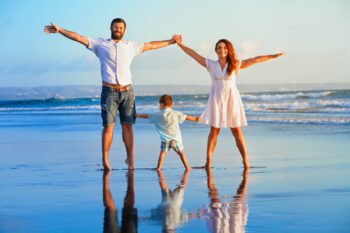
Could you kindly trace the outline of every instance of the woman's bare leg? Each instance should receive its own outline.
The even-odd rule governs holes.
[[[249,168],[248,156],[247,151],[243,134],[241,128],[231,128],[231,131],[235,139],[237,147],[239,150],[242,157],[243,162],[245,170]]]
[[[207,169],[211,167],[212,160],[212,156],[214,152],[217,140],[218,134],[219,136],[220,128],[211,127],[210,130],[210,132],[208,136],[207,149],[207,155],[205,168]]]

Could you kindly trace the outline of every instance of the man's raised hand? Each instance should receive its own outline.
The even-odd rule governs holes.
[[[55,24],[51,22],[51,25],[48,25],[44,27],[44,32],[48,34],[53,33],[58,33],[59,31],[59,27]]]

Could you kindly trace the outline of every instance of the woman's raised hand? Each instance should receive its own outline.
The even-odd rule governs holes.
[[[205,58],[200,55],[192,49],[183,44],[182,37],[182,35],[174,34],[172,38],[185,53],[194,59],[201,65],[204,67],[206,67]]]
[[[280,53],[279,53],[272,55],[274,59],[275,58],[276,58],[285,54],[284,52]]]

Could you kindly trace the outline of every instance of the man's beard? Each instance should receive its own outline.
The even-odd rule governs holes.
[[[113,32],[111,32],[111,38],[114,40],[121,40],[124,34],[124,33],[117,35],[117,33]]]

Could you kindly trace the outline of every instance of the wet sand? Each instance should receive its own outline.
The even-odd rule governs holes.
[[[243,172],[241,160],[229,130],[222,130],[214,156],[213,167],[210,171],[196,168],[185,174],[180,160],[174,152],[169,152],[164,162],[162,174],[151,169],[156,166],[159,149],[159,138],[154,129],[140,121],[134,128],[135,136],[135,171],[128,172],[123,162],[125,158],[124,146],[121,141],[120,128],[117,128],[110,156],[111,165],[114,169],[108,174],[102,172],[100,162],[100,126],[77,127],[70,125],[54,127],[48,125],[37,125],[17,126],[13,124],[0,128],[0,232],[114,232],[118,230],[126,232],[159,232],[174,229],[179,232],[349,232],[350,189],[348,145],[350,133],[350,126],[334,125],[252,124],[244,129],[252,167],[247,174]],[[185,150],[190,165],[195,167],[204,165],[208,128],[187,123],[182,128]]]

